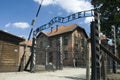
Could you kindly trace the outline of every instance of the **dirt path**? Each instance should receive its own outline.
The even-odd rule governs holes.
[[[58,70],[54,72],[38,72],[34,73],[24,72],[14,72],[4,73],[0,73],[0,80],[85,80],[86,74],[86,69],[84,68],[65,68],[62,70]]]

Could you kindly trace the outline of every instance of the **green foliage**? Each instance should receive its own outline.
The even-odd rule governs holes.
[[[120,27],[119,24],[120,26],[120,0],[92,0],[91,2],[94,6],[95,8],[99,8],[99,10],[101,14],[100,19],[101,17],[101,30],[105,35],[106,33],[107,37],[111,38],[111,25],[115,25],[116,27],[116,33],[118,31],[118,27]]]
[[[117,39],[117,46],[119,46],[120,48],[120,39]]]

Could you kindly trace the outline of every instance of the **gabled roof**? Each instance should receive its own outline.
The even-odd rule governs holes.
[[[49,37],[55,36],[58,35],[69,32],[71,32],[78,28],[82,30],[87,38],[88,38],[88,37],[84,29],[76,24],[73,24],[69,26],[58,26],[57,28],[53,29],[51,30],[53,31],[47,32],[41,32],[44,34]],[[41,33],[38,35],[39,36]]]
[[[0,30],[0,39],[5,40],[10,40],[19,42],[24,41],[25,41],[25,39],[12,34],[4,31],[2,30]]]
[[[30,46],[32,46],[32,41],[30,40],[28,41],[26,41],[20,42],[20,45],[25,46],[25,45]]]
[[[100,35],[100,40],[107,40],[107,37],[104,35]]]

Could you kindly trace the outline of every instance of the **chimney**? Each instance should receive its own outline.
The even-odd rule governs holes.
[[[58,30],[58,25],[56,25],[56,33]]]
[[[51,32],[52,34],[53,27],[51,27]]]

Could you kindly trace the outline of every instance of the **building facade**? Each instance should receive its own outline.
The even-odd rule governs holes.
[[[23,71],[30,57],[32,48],[32,41],[30,40],[28,41],[26,41],[20,42],[19,47],[19,65],[20,63],[22,58],[24,53],[25,53],[22,64],[22,66],[21,70]],[[28,67],[28,71],[30,68],[31,67]]]
[[[80,67],[80,66],[82,67],[86,65],[86,61],[87,45],[87,39],[88,37],[84,29],[76,24],[72,24],[74,25],[66,26],[56,26],[56,28],[51,28],[51,31],[49,32],[43,32],[39,33],[39,35],[37,37],[37,51],[36,56],[37,54],[36,59],[37,59],[36,62],[37,65],[48,65],[46,64],[51,63],[57,67],[55,68],[58,68],[60,64],[60,63],[64,66],[69,66]]]
[[[14,71],[18,71],[19,60],[18,62],[19,58],[19,43],[25,40],[25,39],[19,37],[9,33],[5,32],[1,30],[0,31],[0,72],[5,72]]]

